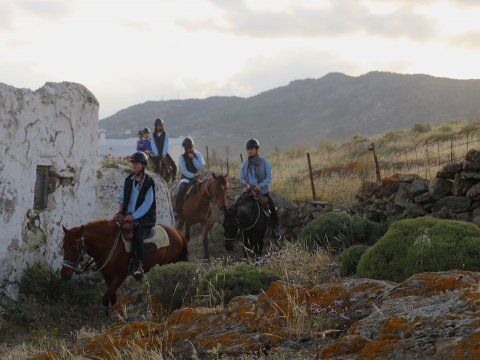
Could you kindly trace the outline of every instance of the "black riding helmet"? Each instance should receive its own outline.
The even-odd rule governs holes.
[[[147,155],[143,152],[139,151],[140,152],[136,152],[130,156],[130,162],[138,162],[142,163],[146,165],[148,161],[148,159]]]
[[[154,125],[155,127],[159,125],[163,125],[164,123],[164,121],[162,117],[158,118],[156,118],[154,122]]]
[[[190,137],[186,137],[182,142],[182,147],[185,148],[190,148],[194,146],[194,142],[193,141]]]
[[[143,130],[139,130],[137,135],[142,135],[143,137]]]
[[[146,133],[150,133],[150,129],[147,127],[146,127],[141,131],[145,134]]]
[[[247,140],[245,144],[245,148],[254,148],[258,149],[260,145],[258,140],[254,138],[251,138]]]

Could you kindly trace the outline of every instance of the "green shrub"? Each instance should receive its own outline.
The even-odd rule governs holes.
[[[417,133],[424,133],[428,132],[432,129],[431,125],[427,123],[428,124],[423,124],[417,123],[412,126],[412,131],[416,132]]]
[[[470,223],[452,220],[445,220],[428,217],[420,217],[415,219],[406,219],[398,221],[392,224],[386,234],[364,253],[359,262],[357,272],[360,276],[377,279],[390,280],[399,282],[404,280],[416,273],[427,271],[443,271],[453,269],[480,271],[480,228]]]
[[[387,228],[384,224],[359,217],[353,217],[351,225],[352,229],[352,243],[357,244],[372,245],[385,234]]]
[[[368,249],[368,245],[357,244],[350,247],[344,250],[338,255],[336,259],[340,264],[340,272],[342,276],[347,276],[352,275],[356,273],[356,269],[359,261],[364,252]]]
[[[216,267],[208,271],[202,278],[199,285],[199,295],[207,297],[210,306],[214,306],[222,303],[226,304],[233,298],[240,295],[257,294],[263,290],[267,289],[271,281],[279,279],[278,275],[271,271],[263,268],[257,267],[244,263],[240,263],[230,268],[224,269]]]
[[[349,215],[345,213],[335,212],[330,212],[321,215],[307,224],[302,230],[300,234],[299,240],[301,244],[311,251],[321,248],[326,249],[335,254],[339,253],[343,249],[351,245],[352,234],[351,231],[351,219]]]
[[[303,228],[299,238],[301,244],[311,251],[321,248],[331,251],[333,254],[337,254],[346,248],[354,244],[360,244],[371,245],[376,241],[385,233],[386,227],[381,224],[355,216],[352,217],[345,213],[335,212],[323,214],[309,223]]]
[[[185,303],[189,303],[196,292],[198,283],[198,268],[196,264],[188,262],[179,262],[160,266],[156,266],[149,271],[147,276],[150,286],[151,293],[162,306],[170,312],[181,307]]]
[[[47,264],[42,262],[36,262],[31,265],[26,267],[20,279],[19,286],[19,293],[22,298],[32,298],[42,303],[57,302],[61,299],[64,292],[64,281],[62,280],[58,270],[55,270]]]

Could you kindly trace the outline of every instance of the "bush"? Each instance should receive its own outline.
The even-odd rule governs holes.
[[[340,272],[342,276],[347,276],[352,275],[356,273],[356,269],[360,259],[363,254],[369,247],[365,245],[360,244],[354,245],[344,250],[338,255],[336,259],[340,264]]]
[[[385,234],[387,228],[386,225],[363,218],[359,217],[353,217],[351,227],[352,225],[352,243],[356,244],[371,245],[373,244]]]
[[[357,272],[360,276],[377,279],[390,280],[398,282],[403,281],[415,273],[427,271],[442,271],[456,269],[480,271],[480,228],[470,223],[452,220],[444,220],[427,217],[419,217],[421,218],[400,220],[392,224],[386,234],[364,253],[359,262]]]
[[[280,279],[278,275],[271,271],[263,268],[257,267],[243,263],[241,263],[227,269],[216,267],[208,271],[201,280],[199,286],[199,295],[206,296],[210,305],[214,306],[222,303],[226,304],[233,298],[240,295],[257,294],[263,290],[267,289],[271,281]]]
[[[147,276],[150,286],[151,293],[162,306],[170,312],[181,307],[185,303],[189,303],[196,292],[198,283],[198,268],[194,263],[186,262],[179,262],[160,266],[156,266],[149,271]]]
[[[20,279],[19,286],[19,293],[22,298],[26,299],[31,298],[36,300],[41,303],[58,302],[64,294],[64,282],[61,278],[59,271],[54,270],[52,267],[42,262],[36,262],[31,265],[26,267]]]
[[[417,123],[412,126],[412,131],[413,131],[417,133],[424,133],[428,132],[432,129],[430,124],[423,124]]]
[[[338,254],[344,249],[355,244],[360,244],[371,245],[376,241],[384,234],[386,229],[384,225],[365,219],[356,216],[351,218],[347,213],[332,212],[323,214],[309,223],[303,228],[299,238],[301,244],[311,251],[321,248],[331,251],[334,254]]]

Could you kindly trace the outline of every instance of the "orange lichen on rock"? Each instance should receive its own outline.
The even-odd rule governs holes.
[[[380,340],[402,340],[408,338],[412,336],[411,327],[408,320],[403,317],[398,316],[392,317],[387,319],[384,323],[383,327],[383,331],[380,337]]]
[[[340,356],[359,352],[365,345],[369,341],[362,336],[358,335],[348,335],[337,339],[329,346],[323,349],[320,354],[320,359],[327,359],[336,356]]]
[[[471,272],[463,271],[452,271],[443,274],[427,272],[416,274],[395,288],[390,294],[391,297],[400,297],[414,295],[430,296],[439,293],[472,287],[472,283],[464,280],[463,279],[465,275],[471,274]]]
[[[453,352],[454,356],[453,355],[453,360],[463,360],[476,359],[480,359],[480,332],[474,332],[463,339],[456,345]]]
[[[367,360],[387,358],[387,357],[394,349],[396,345],[401,344],[397,341],[387,340],[381,341],[371,341],[365,344],[365,345],[357,354],[356,360]]]

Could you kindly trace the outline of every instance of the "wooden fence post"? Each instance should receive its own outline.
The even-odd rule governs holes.
[[[316,195],[314,182],[312,169],[310,155],[307,151],[307,158],[309,171],[311,187],[312,191],[313,200],[316,200]]]
[[[227,170],[226,174],[229,175],[229,161],[228,156],[227,154],[226,163]]]
[[[243,157],[241,153],[240,152],[240,158],[242,164],[243,162]]]
[[[373,152],[374,159],[376,168],[376,176],[377,182],[381,182],[381,180],[379,164],[377,156],[376,155],[374,142],[373,144],[372,142],[368,149],[369,150]]]
[[[207,169],[209,169],[209,159],[208,144],[206,147],[206,161]]]
[[[450,156],[450,161],[453,162],[454,160],[453,145],[453,134],[451,134],[451,144],[450,151],[451,149]]]

